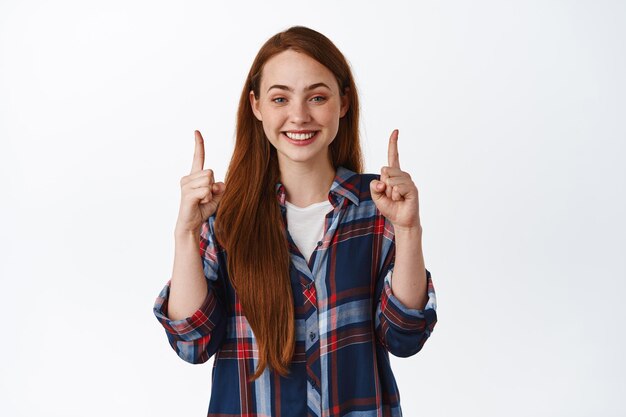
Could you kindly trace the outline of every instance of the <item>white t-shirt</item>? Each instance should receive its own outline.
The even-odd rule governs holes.
[[[312,253],[316,247],[318,243],[323,237],[325,217],[327,213],[331,211],[333,207],[330,201],[328,200],[322,202],[314,203],[306,207],[298,207],[285,200],[288,231],[300,251],[308,262]]]

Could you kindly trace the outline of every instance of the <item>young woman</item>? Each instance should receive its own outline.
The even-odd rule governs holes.
[[[175,231],[176,242],[173,275],[156,300],[154,311],[177,355],[191,363],[203,363],[215,354],[208,416],[401,416],[400,396],[387,354],[405,357],[418,353],[436,324],[436,301],[432,280],[423,260],[417,188],[408,174],[400,169],[397,147],[398,131],[394,130],[389,141],[389,160],[380,175],[362,173],[362,156],[359,141],[359,105],[356,87],[347,60],[327,37],[309,28],[295,26],[270,38],[258,52],[246,80],[239,103],[235,148],[224,182],[215,182],[213,170],[204,168],[204,141],[199,131],[195,132],[196,145],[191,173],[181,179],[181,204]]]

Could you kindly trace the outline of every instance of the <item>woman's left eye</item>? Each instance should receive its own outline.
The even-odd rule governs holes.
[[[324,99],[325,101],[325,97],[321,96],[316,96],[315,98],[314,96],[312,100],[319,102],[323,101]],[[318,99],[320,100],[315,100]]]

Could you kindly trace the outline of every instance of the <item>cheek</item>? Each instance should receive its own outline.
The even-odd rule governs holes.
[[[330,124],[336,119],[338,119],[339,115],[338,109],[335,108],[335,106],[325,106],[323,107],[314,107],[310,109],[310,113],[314,119],[325,124]]]
[[[263,114],[263,122],[262,120],[263,129],[267,138],[273,143],[277,142],[279,134],[283,124],[282,120],[278,114],[271,112],[267,112]]]
[[[271,142],[275,142],[274,136],[276,135],[275,130],[270,124],[269,126],[267,122],[264,118],[263,123],[263,129],[265,133],[266,138]]]
[[[265,131],[272,130],[275,123],[271,113],[265,112],[263,114],[262,124]]]
[[[325,125],[332,126],[336,125],[338,126],[340,118],[340,108],[337,106],[333,106],[332,108],[328,108],[319,114],[319,120],[324,122]]]
[[[263,122],[265,127],[271,129],[276,128],[280,128],[282,123],[283,123],[284,119],[282,112],[273,109],[264,111],[263,116]]]

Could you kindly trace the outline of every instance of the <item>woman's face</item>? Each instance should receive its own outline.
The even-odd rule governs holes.
[[[291,50],[286,50],[274,56],[266,62],[261,75],[260,95],[258,99],[250,91],[250,100],[254,114],[262,123],[267,138],[277,150],[280,166],[290,165],[294,162],[306,164],[312,167],[329,165],[328,147],[337,134],[340,118],[346,114],[349,105],[347,95],[341,96],[336,79],[331,71],[308,55]]]

